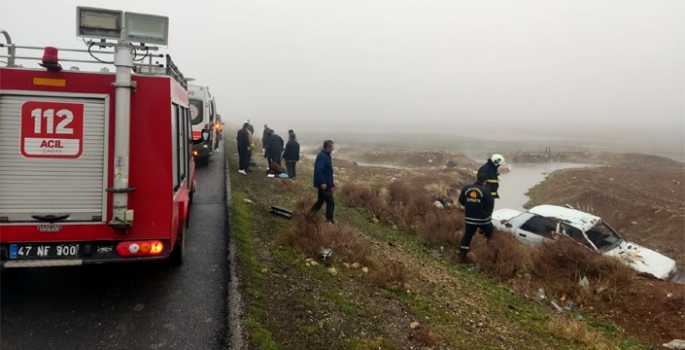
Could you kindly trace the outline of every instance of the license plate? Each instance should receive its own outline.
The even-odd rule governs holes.
[[[31,259],[50,258],[54,259],[79,257],[79,244],[65,244],[50,243],[46,244],[10,244],[10,259]]]

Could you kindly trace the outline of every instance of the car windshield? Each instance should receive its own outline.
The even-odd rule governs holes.
[[[190,105],[189,107],[191,119],[192,124],[195,125],[202,123],[204,116],[203,114],[204,110],[203,101],[201,100],[194,99],[190,99]]]
[[[591,229],[586,232],[586,234],[590,240],[600,251],[607,252],[613,249],[619,245],[624,241],[617,233],[602,221],[597,224]]]
[[[591,243],[587,240],[580,229],[571,226],[566,223],[562,222],[560,226],[561,233],[566,235],[572,238],[576,241],[580,243],[593,250],[595,250]]]

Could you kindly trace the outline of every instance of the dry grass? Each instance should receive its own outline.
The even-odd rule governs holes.
[[[421,221],[417,224],[415,230],[421,242],[430,246],[458,246],[462,236],[459,232],[463,227],[463,212],[455,211],[449,213],[442,211],[435,210],[428,215]]]
[[[531,254],[534,249],[519,242],[511,233],[496,231],[490,241],[480,240],[476,240],[472,243],[469,258],[480,266],[482,270],[493,276],[506,280],[514,277],[518,274],[532,268],[535,263]]]
[[[559,296],[565,293],[577,304],[591,302],[600,302],[621,303],[632,297],[628,291],[640,293],[633,288],[637,275],[636,271],[614,258],[587,249],[568,238],[562,237],[554,241],[544,243],[537,247],[531,247],[519,242],[512,234],[504,232],[496,232],[489,243],[475,239],[469,256],[471,260],[478,264],[485,273],[504,281],[511,280],[516,289],[527,295],[535,295],[538,288],[544,287],[548,296]],[[534,283],[522,283],[515,279],[529,272]],[[590,288],[582,287],[578,282],[584,277],[588,277]]]
[[[314,214],[310,214],[309,211],[313,202],[312,198],[307,197],[296,201],[295,205],[293,225],[285,234],[285,243],[295,248],[299,251],[309,256],[317,256],[322,248],[331,248],[334,252],[334,260],[341,256],[344,261],[352,263],[357,262],[364,265],[372,265],[371,257],[371,248],[367,246],[360,244],[356,238],[357,233],[352,227],[340,224],[334,225],[325,223],[321,215]]]
[[[579,320],[559,317],[560,318],[554,318],[548,322],[547,327],[549,333],[573,343],[582,344],[588,349],[599,350],[610,350],[619,349],[618,347],[612,344],[601,335],[589,330],[584,322]]]
[[[437,209],[433,204],[434,198],[424,189],[413,187],[401,182],[393,182],[384,189],[378,188],[374,189],[364,186],[353,184],[344,186],[340,193],[341,198],[352,207],[364,209],[370,215],[385,224],[398,226],[404,229],[413,228],[422,242],[428,245],[453,245],[458,243],[460,238],[457,233],[463,226],[463,214],[457,211],[447,212]]]
[[[384,259],[377,263],[378,267],[372,271],[372,272],[369,276],[369,280],[373,283],[385,288],[392,289],[400,287],[409,279],[406,266],[400,261],[393,259]]]
[[[438,345],[440,343],[438,335],[434,333],[430,327],[426,326],[422,326],[412,332],[413,334],[409,337],[412,337],[420,344],[424,346],[431,347]]]
[[[558,295],[565,293],[572,295],[576,303],[596,301],[614,303],[627,296],[637,277],[636,271],[615,258],[589,250],[567,237],[559,237],[556,241],[543,243],[533,254],[533,264],[531,274],[536,278],[544,280],[550,291],[554,292]],[[578,284],[583,277],[587,277],[590,283],[590,287],[586,288]]]

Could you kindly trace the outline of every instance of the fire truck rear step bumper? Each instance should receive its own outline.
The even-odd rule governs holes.
[[[63,259],[61,260],[40,260],[8,261],[4,262],[3,267],[6,268],[19,268],[42,267],[72,266],[83,265],[83,259]]]
[[[45,267],[75,266],[84,265],[119,263],[127,263],[147,261],[162,260],[168,259],[169,255],[161,255],[163,256],[140,257],[133,258],[99,259],[63,259],[41,260],[11,260],[3,262],[1,268],[22,268]]]

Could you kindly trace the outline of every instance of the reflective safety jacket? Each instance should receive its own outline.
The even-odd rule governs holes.
[[[499,177],[498,168],[492,161],[493,160],[488,159],[487,163],[482,166],[479,170],[479,173],[483,172],[487,174],[488,178],[486,187],[490,190],[491,194],[494,198],[499,198],[498,191],[499,186],[499,182],[498,175]]]
[[[488,188],[479,183],[472,184],[463,188],[459,197],[459,203],[465,207],[465,223],[472,225],[486,225],[491,223],[491,217],[494,206],[494,200]]]

